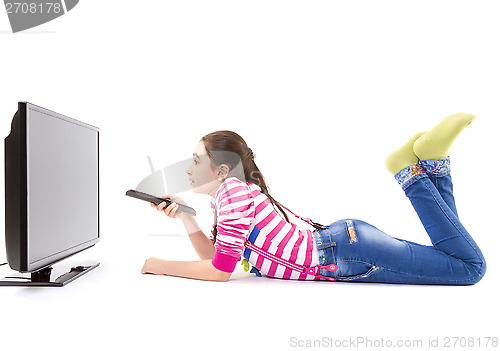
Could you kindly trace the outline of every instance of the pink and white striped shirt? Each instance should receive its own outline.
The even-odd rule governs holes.
[[[229,177],[222,183],[211,202],[213,212],[217,214],[217,235],[215,245],[215,253],[212,263],[217,269],[227,272],[233,272],[237,263],[243,254],[248,261],[264,275],[277,278],[304,280],[316,280],[320,278],[310,274],[301,273],[274,262],[243,246],[247,239],[257,246],[268,252],[291,262],[308,267],[319,265],[318,253],[311,230],[298,228],[296,224],[288,222],[280,216],[266,195],[262,193],[259,186],[250,182],[243,182],[235,177]],[[209,237],[213,242],[213,235]]]

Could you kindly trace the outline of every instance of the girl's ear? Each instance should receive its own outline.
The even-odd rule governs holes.
[[[226,178],[229,174],[229,167],[225,164],[223,164],[219,166],[218,175],[218,179],[221,180],[221,178]]]

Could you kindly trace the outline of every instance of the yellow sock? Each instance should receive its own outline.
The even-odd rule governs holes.
[[[445,158],[448,157],[448,152],[456,138],[464,128],[477,118],[474,114],[461,112],[447,116],[428,132],[413,143],[413,150],[415,154],[419,159],[424,160]]]
[[[413,150],[414,143],[418,139],[423,135],[428,132],[419,132],[415,134],[401,147],[392,153],[386,158],[385,163],[385,167],[394,175],[401,170],[405,168],[410,165],[418,162],[418,158],[415,154]]]

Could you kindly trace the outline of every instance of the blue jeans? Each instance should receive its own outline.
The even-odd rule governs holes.
[[[400,171],[395,176],[418,215],[432,242],[432,246],[427,246],[390,236],[372,225],[358,219],[345,219],[334,222],[326,229],[315,230],[313,233],[318,249],[320,265],[335,264],[339,268],[332,273],[321,268],[320,273],[325,276],[334,277],[336,281],[452,285],[471,285],[477,283],[485,274],[486,264],[480,249],[459,220],[453,193],[453,186],[449,166],[449,158],[436,160],[423,160]]]

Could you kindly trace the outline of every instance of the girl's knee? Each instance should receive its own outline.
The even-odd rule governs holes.
[[[465,282],[461,285],[473,285],[477,283],[484,277],[486,270],[486,263],[483,258],[483,260],[481,263],[477,264],[471,264],[469,265],[470,269],[470,278],[464,281]]]

